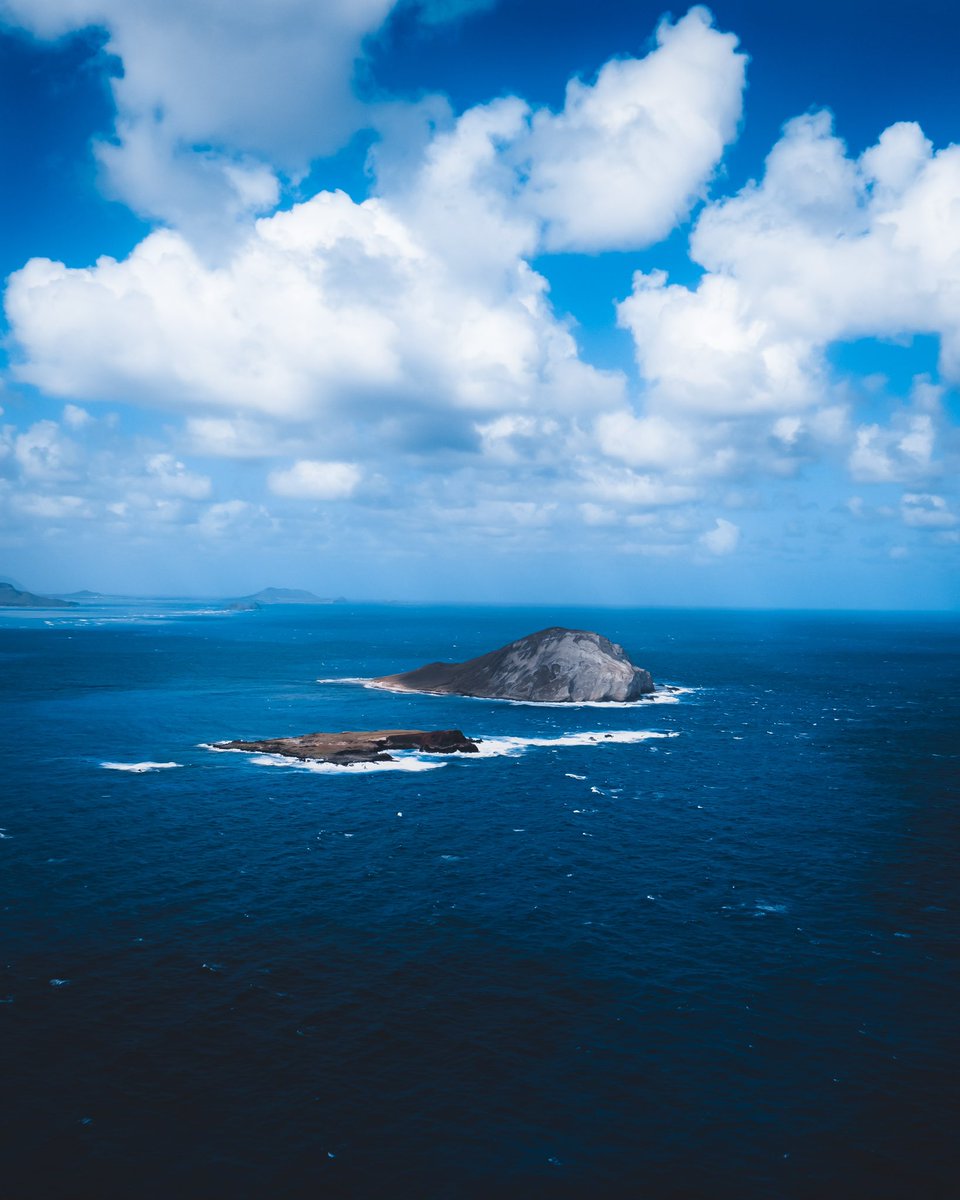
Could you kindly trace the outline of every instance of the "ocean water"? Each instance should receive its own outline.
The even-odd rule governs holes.
[[[960,619],[943,615],[432,608],[342,605],[227,614],[188,603],[128,603],[61,614],[0,612],[0,1081],[0,1193],[5,1197],[738,1197],[938,1197],[957,1194]],[[686,688],[669,702],[607,707],[550,707],[384,692],[355,681],[441,658],[463,659],[554,623],[596,629],[620,643],[661,682]],[[305,768],[204,748],[219,740],[379,727],[458,728],[485,741],[482,756],[454,759],[407,756],[390,769]]]

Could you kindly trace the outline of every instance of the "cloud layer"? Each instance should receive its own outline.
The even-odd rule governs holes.
[[[571,79],[559,112],[508,95],[454,115],[439,97],[363,107],[353,85],[364,38],[387,19],[392,0],[214,4],[204,9],[176,1],[0,0],[0,11],[45,38],[99,22],[125,70],[115,81],[117,140],[98,149],[116,192],[163,224],[120,261],[106,257],[83,269],[37,257],[10,278],[6,293],[15,385],[36,388],[49,410],[0,434],[0,509],[59,528],[97,522],[125,537],[156,536],[174,526],[199,542],[275,536],[279,525],[315,539],[494,545],[501,549],[600,545],[610,556],[684,558],[701,569],[771,549],[760,509],[790,511],[776,554],[813,536],[806,505],[818,509],[818,537],[840,539],[867,525],[890,532],[882,552],[956,543],[956,438],[943,396],[960,378],[960,146],[935,150],[916,123],[893,124],[861,155],[851,156],[822,111],[789,121],[758,178],[733,195],[710,198],[718,169],[741,121],[745,57],[703,8],[661,23],[646,57],[610,59],[592,80]],[[553,304],[544,256],[643,251],[656,262],[658,244],[693,216],[689,252],[700,278],[685,286],[657,268],[635,274],[630,295],[606,297],[635,350],[636,375],[591,364],[574,321]],[[369,199],[329,190],[278,209],[282,185],[365,123],[380,124]],[[920,334],[938,339],[938,372],[898,391],[878,375],[853,378],[836,367],[832,351],[864,339],[907,340]],[[420,4],[424,21],[460,16],[483,3]]]

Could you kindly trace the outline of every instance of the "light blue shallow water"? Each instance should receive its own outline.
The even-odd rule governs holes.
[[[226,615],[184,603],[0,616],[2,962],[0,968],[5,1193],[12,1196],[434,1196],[948,1196],[955,1181],[960,620],[950,616],[324,606]],[[564,709],[390,693],[316,680],[377,675],[442,657],[463,659],[553,623],[596,629],[620,643],[659,680],[694,689],[673,704]],[[459,728],[476,737],[524,739],[501,754],[414,771],[312,773],[200,748],[219,739],[376,727]],[[570,734],[597,734],[596,744],[529,744]],[[105,768],[102,763],[178,763],[144,773]]]

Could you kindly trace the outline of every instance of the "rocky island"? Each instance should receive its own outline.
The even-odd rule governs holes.
[[[633,664],[621,646],[594,632],[551,627],[522,638],[496,650],[461,663],[435,662],[404,673],[379,677],[373,682],[394,689],[489,698],[555,703],[612,702],[634,701],[655,690],[650,672]]]
[[[217,749],[272,754],[303,760],[326,762],[337,765],[348,765],[356,763],[394,761],[389,750],[411,750],[436,754],[465,753],[479,753],[476,742],[468,738],[458,729],[433,731],[409,730],[348,731],[337,733],[314,733],[301,736],[250,741],[232,741],[215,743]]]

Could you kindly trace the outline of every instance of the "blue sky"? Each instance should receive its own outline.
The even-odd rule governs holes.
[[[551,0],[231,0],[0,0],[0,131],[5,165],[0,232],[5,334],[0,413],[0,571],[36,589],[241,594],[271,583],[371,599],[850,607],[957,607],[959,602],[960,102],[954,74],[960,15],[945,3],[776,5],[750,0],[665,12],[659,5]]]

